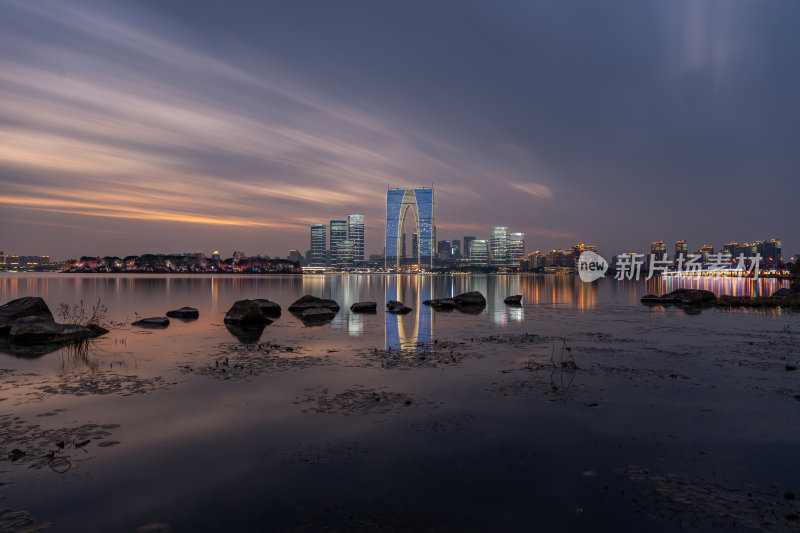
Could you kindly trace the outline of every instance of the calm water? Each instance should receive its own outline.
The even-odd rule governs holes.
[[[160,315],[187,304],[200,310],[199,321],[173,321],[167,330],[116,329],[85,352],[70,350],[33,354],[7,349],[0,356],[0,421],[3,425],[0,506],[29,513],[0,519],[0,532],[16,519],[52,524],[51,531],[135,531],[146,524],[168,524],[172,531],[363,531],[634,530],[675,531],[685,529],[796,530],[798,506],[785,492],[799,493],[800,396],[798,343],[798,316],[781,312],[703,310],[695,315],[676,307],[645,307],[638,298],[687,285],[729,294],[769,294],[781,286],[776,280],[678,280],[626,283],[606,279],[591,285],[569,276],[165,276],[0,274],[0,302],[28,295],[43,296],[55,313],[60,303],[89,307],[100,299],[113,321]],[[223,325],[223,316],[235,299],[265,297],[281,304],[285,313],[256,338],[242,339]],[[335,299],[343,308],[330,324],[308,328],[284,309],[305,293]],[[479,289],[489,304],[479,315],[432,311],[422,300]],[[414,312],[401,317],[385,314],[380,308],[389,298],[404,301]],[[379,302],[378,314],[352,315],[348,306],[363,299]],[[505,306],[504,296],[523,294],[523,307]],[[5,458],[15,448],[27,454],[13,462]]]

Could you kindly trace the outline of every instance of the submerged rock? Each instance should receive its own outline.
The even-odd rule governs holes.
[[[51,319],[33,316],[18,318],[9,330],[9,340],[12,344],[23,345],[64,344],[94,338],[107,333],[107,329],[94,325],[60,324]]]
[[[485,306],[486,302],[485,297],[478,291],[472,291],[458,295],[453,298],[456,304],[459,308],[466,306]]]
[[[263,327],[273,322],[265,316],[258,304],[252,300],[246,299],[236,301],[227,313],[224,319],[225,324],[242,328],[257,327]]]
[[[132,326],[148,328],[165,328],[169,326],[170,320],[166,317],[148,317],[136,321],[132,323]]]
[[[16,320],[25,317],[37,317],[54,322],[54,317],[43,299],[39,297],[23,297],[8,302],[0,307],[0,334],[9,334],[12,326]]]
[[[319,307],[314,308],[310,308],[303,311],[301,318],[304,323],[314,323],[312,324],[327,322],[333,319],[337,312],[329,308]]]
[[[413,310],[409,307],[405,306],[402,302],[391,300],[386,303],[387,312],[395,314],[407,314]]]
[[[307,309],[318,308],[325,308],[337,311],[341,308],[338,303],[330,299],[323,299],[310,295],[304,295],[288,307],[289,311],[300,314]]]
[[[504,299],[504,303],[510,305],[521,305],[522,295],[510,295],[512,296],[508,296]]]
[[[684,288],[677,289],[667,294],[660,296],[649,294],[640,299],[640,303],[653,304],[668,304],[672,303],[686,305],[698,305],[712,302],[716,300],[716,295],[711,291],[699,289],[689,289]]]
[[[439,299],[429,300],[427,305],[429,305],[433,308],[437,310],[448,310],[456,308],[456,301],[452,298],[437,298]]]
[[[251,300],[258,305],[265,317],[279,317],[282,311],[280,306],[278,303],[265,299],[255,299]]]
[[[794,296],[797,294],[795,291],[789,288],[781,288],[773,293],[771,296],[773,298],[782,298]]]
[[[350,310],[355,313],[373,313],[377,311],[377,302],[358,302],[351,305]]]
[[[232,324],[226,323],[225,326],[228,331],[242,343],[246,344],[258,342],[262,335],[266,325],[255,326],[241,327]]]
[[[167,317],[185,319],[195,319],[199,318],[199,312],[197,309],[189,307],[182,307],[181,309],[168,311],[166,314]]]

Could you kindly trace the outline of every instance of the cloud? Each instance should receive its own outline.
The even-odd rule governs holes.
[[[536,197],[540,198],[549,199],[553,199],[553,194],[549,187],[543,185],[531,183],[523,184],[512,183],[511,186],[514,188]]]

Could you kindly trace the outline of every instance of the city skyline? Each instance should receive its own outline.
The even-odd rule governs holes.
[[[768,3],[628,2],[578,2],[567,11],[545,3],[520,6],[464,3],[457,10],[445,3],[342,6],[320,3],[309,9],[291,5],[249,6],[247,18],[235,6],[181,2],[142,4],[8,1],[0,7],[0,110],[4,142],[0,154],[0,210],[5,250],[53,255],[146,253],[161,250],[247,250],[281,257],[307,239],[308,226],[323,213],[363,213],[369,222],[383,219],[385,186],[399,183],[432,184],[445,201],[436,206],[439,235],[460,238],[503,223],[518,230],[536,248],[547,249],[578,241],[593,242],[602,250],[619,250],[661,234],[666,241],[721,242],[734,235],[747,242],[779,233],[787,251],[800,248],[793,212],[798,161],[792,140],[800,112],[794,97],[800,87],[800,73],[793,67],[800,40],[791,23],[800,5]],[[365,226],[366,255],[382,252],[382,224]]]

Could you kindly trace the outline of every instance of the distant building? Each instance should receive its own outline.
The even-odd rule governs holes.
[[[469,261],[471,265],[485,267],[489,265],[489,245],[488,240],[476,239],[471,241]]]
[[[353,242],[353,248],[352,261],[359,262],[364,261],[365,255],[365,216],[362,214],[348,214],[348,234],[347,239]]]
[[[245,252],[241,251],[234,251],[232,256],[234,261],[234,262],[238,262],[246,258]]]
[[[290,250],[288,257],[287,255],[287,260],[296,262],[301,265],[303,264],[303,258],[301,254],[298,250]]]
[[[451,242],[448,240],[442,240],[437,242],[437,255],[440,260],[445,260],[450,259],[452,253]]]
[[[525,237],[524,233],[517,232],[508,233],[507,255],[509,267],[510,266],[517,268],[521,267],[521,263],[524,259],[525,247]]]
[[[698,249],[697,254],[701,256],[701,261],[705,264],[709,263],[710,258],[715,252],[713,246],[709,244],[705,244]]]
[[[309,263],[310,266],[319,267],[324,267],[327,263],[327,229],[325,224],[312,224],[310,228],[311,230],[310,240],[311,252],[311,260]]]
[[[329,254],[330,264],[333,266],[339,264],[339,259],[337,256],[339,243],[347,239],[348,224],[347,220],[339,219],[331,219],[329,229],[330,229],[329,240]]]
[[[463,255],[466,259],[470,257],[470,249],[471,243],[477,238],[474,236],[464,236],[463,241]]]
[[[537,269],[544,268],[546,264],[546,255],[542,253],[538,250],[528,254],[528,258],[529,268],[533,270]]]
[[[676,262],[681,256],[685,260],[688,256],[688,243],[684,240],[680,240],[675,243],[675,258]]]
[[[214,261],[220,261],[220,252],[218,251],[214,251],[211,255],[211,259]]]
[[[455,258],[460,258],[461,256],[461,244],[460,240],[456,239],[455,239],[451,241],[451,256]]]
[[[355,242],[348,239],[338,242],[335,258],[336,262],[335,266],[340,269],[350,268],[354,265]]]
[[[772,268],[776,267],[780,263],[782,263],[782,244],[780,240],[772,238],[774,239],[761,241],[757,245],[757,251],[760,255],[764,266]]]
[[[491,265],[496,266],[504,266],[508,265],[508,227],[492,227],[490,231],[489,250],[489,260]]]

